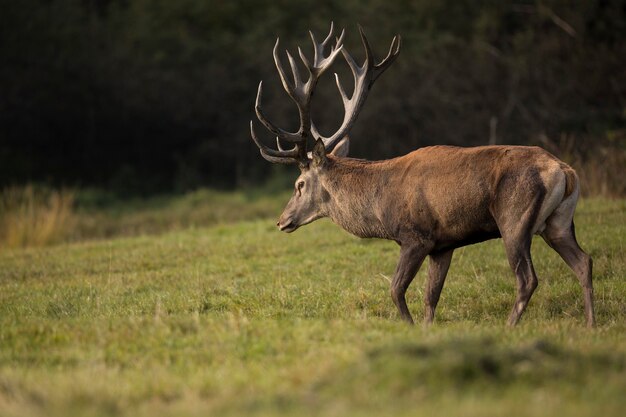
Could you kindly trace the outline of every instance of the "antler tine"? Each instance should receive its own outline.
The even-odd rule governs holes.
[[[332,38],[333,33],[334,29],[334,23],[335,22],[331,21],[329,33],[325,39],[322,43],[322,46],[325,47]]]
[[[262,144],[258,138],[254,129],[254,124],[251,119],[250,124],[251,137],[259,149],[262,157],[272,163],[291,164],[298,162],[298,156],[300,155],[300,151],[297,144],[291,150],[283,150],[278,144],[279,150],[272,149]],[[277,143],[279,142],[277,137]]]
[[[283,129],[276,126],[271,122],[267,118],[263,112],[261,107],[262,91],[262,80],[259,84],[257,95],[255,103],[255,112],[259,120],[270,132],[284,140],[292,142],[298,142],[302,140],[302,139],[298,134],[289,132]]]
[[[277,149],[280,151],[284,151],[284,150],[281,145],[280,142],[279,138],[277,136],[276,139]]]
[[[335,75],[336,84],[342,99],[344,105],[344,109],[345,109],[347,104],[349,101],[347,95],[340,82],[339,77],[337,73],[333,74]]]
[[[360,67],[346,49],[344,48],[342,51],[343,56],[351,70],[352,73],[355,78],[355,82],[361,72],[363,71],[364,67]]]
[[[286,75],[279,58],[278,54],[279,38],[277,38],[275,45],[273,49],[273,56],[275,63],[275,65],[278,71],[281,82],[284,88],[291,97],[293,91],[293,87],[288,83]]]
[[[286,51],[286,55],[287,55],[292,72],[294,81],[295,89],[299,88],[302,84],[299,71],[295,62],[295,61],[289,51]]]
[[[372,65],[374,60],[370,45],[365,34],[363,29],[361,25],[358,25],[359,32],[361,39],[363,45],[365,50],[365,61],[364,66],[367,65],[368,67]]]
[[[312,31],[313,30],[309,30],[309,34],[311,39],[314,51],[314,55],[313,59],[314,65],[318,62],[319,54],[320,54],[319,50],[319,46]]]
[[[309,73],[309,76],[311,76],[311,65],[309,61],[306,57],[302,51],[300,47],[298,47],[298,52],[301,59],[305,67]]]
[[[393,63],[398,56],[401,49],[402,39],[400,35],[396,35],[393,39],[388,53],[386,57],[378,64],[374,66],[375,73],[372,82],[373,82]]]

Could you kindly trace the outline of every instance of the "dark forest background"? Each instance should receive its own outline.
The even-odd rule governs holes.
[[[626,150],[626,2],[614,0],[592,1],[360,0],[331,1],[151,0],[0,0],[0,186],[37,182],[54,186],[99,187],[130,195],[185,191],[203,187],[227,188],[262,183],[278,170],[261,158],[248,133],[258,81],[265,79],[264,109],[278,125],[293,129],[298,122],[296,110],[280,87],[270,52],[278,35],[285,49],[301,45],[306,54],[312,54],[307,29],[325,37],[330,20],[347,30],[346,44],[354,57],[363,58],[356,23],[362,24],[379,58],[384,56],[394,34],[401,33],[404,43],[399,59],[377,82],[352,133],[352,156],[379,159],[400,155],[421,146],[436,144],[478,145],[490,143],[539,144],[566,158],[609,158]],[[322,79],[312,108],[317,122],[327,134],[340,124],[342,108],[330,73]],[[339,59],[335,65],[346,85],[351,85],[345,64]]]

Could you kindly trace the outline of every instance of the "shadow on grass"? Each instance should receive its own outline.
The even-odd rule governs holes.
[[[444,404],[451,399],[458,405],[462,399],[479,398],[486,411],[494,402],[513,403],[523,401],[534,393],[541,392],[553,398],[568,398],[583,401],[590,396],[595,399],[594,388],[588,392],[590,382],[597,389],[603,390],[605,378],[617,380],[619,390],[626,388],[626,381],[623,377],[626,367],[626,356],[620,353],[602,352],[580,352],[564,348],[555,343],[542,339],[515,346],[504,344],[489,337],[466,337],[426,343],[413,343],[391,344],[374,348],[350,364],[329,370],[322,378],[312,383],[298,396],[274,396],[243,401],[235,409],[239,411],[256,412],[264,410],[298,411],[305,403],[319,411],[344,407],[371,414],[372,410],[382,410],[388,407],[406,410],[420,404]],[[614,386],[602,395],[618,400]],[[603,401],[598,397],[594,401]]]
[[[568,350],[548,341],[539,339],[521,346],[507,346],[500,344],[489,338],[469,338],[452,340],[428,344],[407,344],[377,348],[367,354],[367,364],[357,364],[353,369],[348,371],[351,380],[359,380],[382,387],[393,380],[396,387],[409,390],[416,385],[427,385],[429,389],[472,388],[499,390],[515,384],[530,384],[573,383],[582,382],[592,371],[619,372],[625,369],[626,358],[622,355],[582,353]]]

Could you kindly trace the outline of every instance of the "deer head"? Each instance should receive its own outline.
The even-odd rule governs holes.
[[[277,225],[282,231],[291,232],[302,226],[326,215],[325,204],[330,198],[322,183],[329,166],[328,152],[337,158],[346,156],[349,148],[348,134],[355,122],[369,92],[376,79],[392,64],[400,52],[401,38],[397,36],[393,38],[388,54],[380,63],[376,64],[368,41],[361,27],[359,31],[365,51],[365,62],[359,66],[343,46],[344,30],[336,40],[327,57],[325,51],[332,40],[334,28],[332,22],[329,33],[321,44],[316,41],[314,34],[310,32],[315,54],[311,62],[298,47],[299,55],[308,75],[307,81],[303,82],[297,65],[290,52],[286,52],[291,69],[293,81],[288,80],[277,52],[279,43],[278,38],[273,50],[273,56],[283,87],[298,109],[300,124],[298,131],[290,132],[276,126],[265,116],[261,108],[262,90],[262,81],[259,85],[255,105],[255,111],[258,119],[276,138],[277,149],[273,149],[263,144],[256,135],[253,121],[250,122],[251,135],[263,158],[273,163],[290,164],[298,164],[302,172],[294,184],[294,193],[280,217]],[[343,55],[354,77],[354,87],[352,95],[349,99],[335,72],[335,80],[344,106],[344,117],[342,123],[335,133],[328,137],[321,135],[311,119],[310,112],[311,99],[320,76],[332,65],[340,51]],[[310,137],[316,143],[311,152],[307,152],[307,142]],[[294,147],[287,149],[281,147],[285,143],[291,143]]]
[[[300,165],[301,173],[295,182],[293,195],[287,204],[277,223],[280,230],[289,233],[295,231],[297,228],[327,215],[326,204],[329,199],[329,194],[323,183],[323,177],[329,163],[324,144],[322,140],[318,138],[311,153],[307,165]],[[347,155],[349,139],[346,137],[336,145],[331,154],[338,157]]]

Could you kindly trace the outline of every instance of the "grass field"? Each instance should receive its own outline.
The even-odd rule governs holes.
[[[273,219],[220,223],[206,228],[184,228],[160,234],[86,241],[43,248],[5,249],[0,252],[0,416],[203,416],[212,415],[451,416],[527,415],[532,416],[622,416],[626,407],[626,200],[587,200],[581,202],[576,219],[579,242],[594,257],[594,281],[598,327],[590,331],[584,327],[582,291],[576,279],[559,257],[537,238],[532,251],[541,282],[519,326],[509,330],[504,324],[514,299],[514,280],[499,239],[456,251],[433,327],[410,327],[400,322],[389,294],[387,278],[393,274],[399,248],[392,242],[355,239],[329,222],[320,221],[289,235],[277,232]],[[409,289],[409,308],[420,318],[425,267]]]

